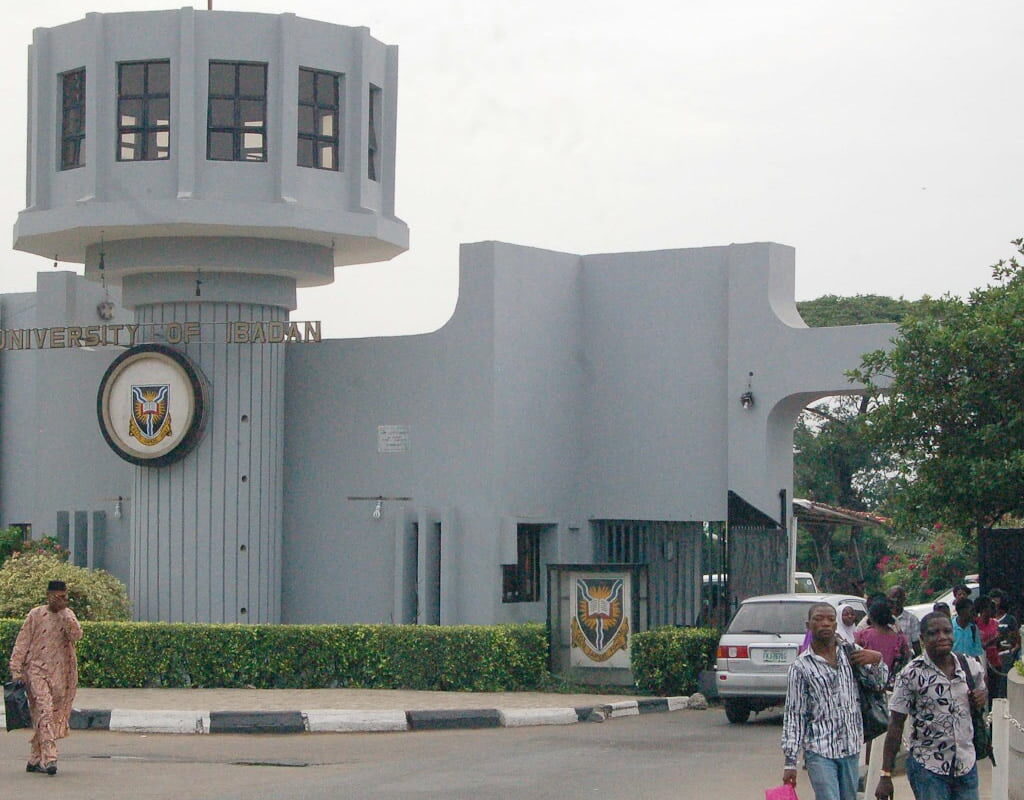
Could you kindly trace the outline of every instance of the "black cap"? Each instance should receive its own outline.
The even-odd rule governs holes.
[[[47,591],[63,591],[67,589],[67,585],[64,581],[56,580],[51,580],[48,584]]]

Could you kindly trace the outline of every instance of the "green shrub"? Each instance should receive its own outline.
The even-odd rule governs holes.
[[[697,690],[699,672],[713,667],[719,634],[717,630],[709,628],[693,628],[661,627],[633,635],[631,643],[632,667],[637,687],[643,692],[664,696],[689,695]]]
[[[30,552],[14,553],[0,568],[0,617],[22,618],[32,608],[46,602],[46,586],[50,580],[63,580],[68,584],[69,604],[80,620],[124,620],[130,617],[130,607],[125,585],[111,574],[101,570],[90,570],[67,563],[61,554],[38,550]]]
[[[0,566],[12,555],[18,553],[34,553],[41,552],[50,553],[59,557],[63,560],[67,559],[67,550],[60,545],[56,538],[49,536],[45,536],[39,539],[25,539],[24,533],[20,528],[10,527],[0,530]]]
[[[488,626],[311,625],[229,625],[85,622],[83,638],[78,647],[81,685],[102,688],[156,687],[361,688],[485,691],[537,689],[546,677],[548,644],[544,626],[535,624]],[[21,621],[0,620],[0,654],[10,653]]]

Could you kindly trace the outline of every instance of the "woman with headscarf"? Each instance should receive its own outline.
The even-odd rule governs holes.
[[[857,610],[848,605],[841,608],[840,618],[837,625],[836,634],[842,641],[851,644],[855,643],[857,630],[858,614]]]

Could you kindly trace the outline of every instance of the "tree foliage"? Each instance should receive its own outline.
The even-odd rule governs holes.
[[[920,553],[900,553],[883,555],[877,566],[882,575],[882,586],[886,589],[896,585],[904,586],[910,602],[924,602],[948,590],[953,586],[962,582],[967,574],[977,571],[978,558],[976,541],[956,530],[941,527],[931,533],[927,544]]]
[[[870,294],[845,297],[834,295],[825,295],[812,300],[798,302],[797,307],[801,316],[809,327],[827,327],[879,323],[899,323],[916,301]]]
[[[1024,516],[1024,264],[1015,256],[993,266],[993,283],[972,292],[967,299],[950,296],[925,300],[913,307],[900,325],[900,335],[890,350],[867,353],[860,368],[851,372],[851,378],[865,383],[876,398],[888,390],[888,399],[871,410],[868,429],[873,447],[894,453],[894,489],[889,508],[899,524],[908,527],[929,526],[937,520],[965,528],[992,527],[1008,516]],[[1024,238],[1013,242],[1020,255],[1024,255]]]

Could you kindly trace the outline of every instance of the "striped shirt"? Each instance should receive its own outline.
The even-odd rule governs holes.
[[[781,745],[786,767],[795,768],[800,750],[812,752],[826,758],[843,758],[859,753],[863,743],[863,728],[860,710],[857,678],[843,648],[837,649],[837,667],[833,666],[809,649],[800,654],[790,667]],[[889,672],[883,663],[858,668],[879,689],[884,687]]]

